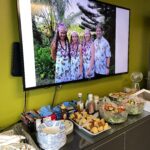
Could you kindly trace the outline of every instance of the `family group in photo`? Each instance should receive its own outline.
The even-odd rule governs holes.
[[[94,41],[91,32],[88,28],[84,30],[84,35],[82,40],[80,40],[79,35],[77,32],[73,31],[71,34],[70,40],[68,39],[67,34],[67,28],[64,23],[60,23],[57,28],[57,32],[55,37],[51,44],[51,55],[52,59],[56,62],[55,65],[55,83],[67,82],[69,81],[92,78],[97,74],[98,75],[109,75],[110,68],[110,62],[111,54],[109,42],[105,39],[103,35],[104,31],[102,26],[99,23],[96,27],[96,38]]]

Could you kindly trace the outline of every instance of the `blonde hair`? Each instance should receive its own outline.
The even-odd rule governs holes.
[[[89,33],[91,36],[91,30],[87,28],[85,28],[84,34]]]
[[[77,35],[78,39],[78,44],[79,42],[79,36],[77,32],[76,31],[72,31],[74,32],[71,32],[70,43],[71,45],[72,41],[72,38],[73,34]]]

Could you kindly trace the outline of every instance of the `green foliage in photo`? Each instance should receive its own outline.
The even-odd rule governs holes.
[[[37,78],[41,79],[39,80],[48,79],[54,79],[55,64],[51,58],[50,55],[50,47],[43,47],[45,48],[39,47],[37,45],[35,52],[35,58],[36,74]]]

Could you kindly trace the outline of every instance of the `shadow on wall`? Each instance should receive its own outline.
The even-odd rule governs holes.
[[[150,17],[146,17],[148,18],[145,18],[145,22],[144,22],[147,30],[144,32],[146,33],[148,38],[147,37],[147,41],[148,45],[147,44],[148,48],[148,70],[150,70]]]
[[[144,28],[145,26],[144,31],[144,36],[146,37],[143,38],[143,42],[145,45],[146,50],[145,48],[145,51],[148,52],[144,55],[148,57],[147,61],[148,59],[148,67],[150,71],[150,17],[145,17],[144,20]]]
[[[146,37],[143,37],[143,48],[144,46],[143,58],[147,57],[146,58],[146,64],[147,62],[146,67],[146,77],[147,81],[146,79],[147,83],[147,86],[146,86],[149,90],[150,88],[150,17],[148,16],[144,18],[144,28],[145,26],[144,31],[144,36]]]

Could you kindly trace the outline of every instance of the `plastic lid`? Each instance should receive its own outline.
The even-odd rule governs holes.
[[[99,96],[97,95],[95,95],[94,98],[94,100],[99,100]]]
[[[78,93],[78,97],[82,97],[82,93]]]

